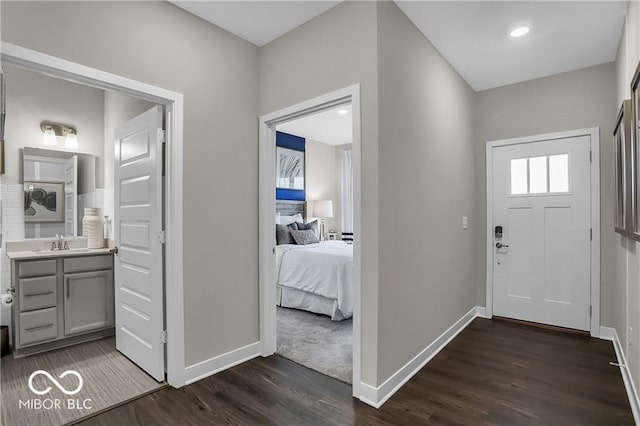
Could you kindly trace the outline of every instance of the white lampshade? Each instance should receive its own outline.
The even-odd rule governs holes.
[[[49,128],[50,129],[45,130],[43,138],[43,144],[46,145],[53,146],[57,145],[57,142],[56,135],[53,129]]]
[[[66,136],[65,145],[66,148],[72,148],[77,149],[78,147],[78,142],[76,134],[74,133],[69,132]]]
[[[333,218],[333,211],[332,200],[316,200],[313,204],[312,216],[318,218]]]

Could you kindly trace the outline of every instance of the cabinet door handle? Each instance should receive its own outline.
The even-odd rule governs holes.
[[[49,327],[53,326],[53,323],[49,323],[45,324],[36,326],[30,327],[25,328],[25,331],[31,331],[35,330]]]
[[[69,299],[70,297],[70,289],[69,280],[66,280],[66,298]]]
[[[26,294],[23,296],[28,297],[35,296],[46,295],[54,293],[54,291],[52,290],[43,292],[36,293]]]

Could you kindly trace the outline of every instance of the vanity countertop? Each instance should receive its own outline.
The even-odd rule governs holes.
[[[82,248],[75,248],[77,249],[61,250],[57,250],[53,251],[49,250],[25,251],[10,251],[6,253],[9,258],[13,260],[21,260],[32,259],[47,258],[74,257],[109,254],[112,250],[109,248],[92,249]]]

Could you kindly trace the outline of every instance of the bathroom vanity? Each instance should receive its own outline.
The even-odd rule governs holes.
[[[7,254],[11,261],[11,280],[15,301],[12,308],[13,322],[13,340],[14,356],[19,357],[112,335],[114,334],[114,292],[113,253],[108,249],[95,249],[77,248],[68,250],[7,251]]]

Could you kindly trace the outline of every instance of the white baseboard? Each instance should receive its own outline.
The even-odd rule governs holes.
[[[487,311],[486,307],[480,306],[476,306],[476,316],[482,318],[488,318],[490,319],[491,317],[487,315]]]
[[[194,364],[185,368],[185,384],[190,384],[249,360],[260,356],[261,348],[260,342],[256,342],[251,344],[212,358]]]
[[[616,330],[614,328],[606,327],[602,327],[601,325],[600,330],[600,339],[606,340],[614,342],[617,341],[619,342]]]
[[[383,383],[377,387],[372,386],[365,383],[361,383],[360,392],[360,400],[365,403],[378,409],[408,381],[420,370],[473,320],[479,316],[479,310],[486,309],[482,307],[474,307],[434,341],[430,344],[411,360],[397,371]]]
[[[600,339],[609,340],[613,342],[616,355],[620,370],[631,407],[634,418],[636,424],[640,424],[640,400],[627,364],[625,354],[618,336],[616,329],[608,327],[600,327]]]

